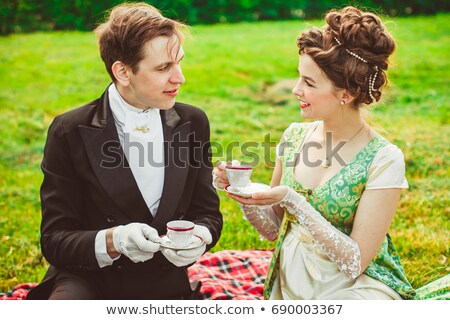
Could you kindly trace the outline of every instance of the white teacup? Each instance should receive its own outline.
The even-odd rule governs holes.
[[[250,183],[250,179],[252,172],[253,169],[251,165],[244,165],[240,164],[228,163],[226,166],[226,173],[230,186],[234,188],[245,187],[249,185]]]
[[[192,238],[195,225],[193,222],[185,220],[176,220],[168,222],[166,225],[167,231],[167,236],[173,244],[175,246],[181,248],[187,247],[190,243],[191,238]]]

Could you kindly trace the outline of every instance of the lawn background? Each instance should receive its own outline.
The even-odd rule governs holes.
[[[49,32],[0,37],[0,210],[0,292],[9,290],[18,283],[40,281],[48,267],[40,252],[39,243],[40,206],[39,191],[42,175],[39,167],[48,126],[56,115],[97,98],[110,82],[98,53],[94,35],[90,32]],[[405,156],[407,178],[411,188],[404,191],[390,232],[411,283],[417,287],[450,272],[449,145],[450,27],[448,23],[450,13],[435,16],[403,18],[390,18],[387,25],[397,40],[398,48],[389,71],[390,83],[382,101],[371,112],[373,120],[384,136],[401,148]],[[306,27],[322,24],[318,21],[289,21],[209,25],[193,27],[184,47],[186,55],[182,65],[187,81],[183,87],[178,100],[196,105],[205,110],[211,122],[211,139],[214,146],[214,161],[240,157],[237,149],[226,155],[217,146],[226,146],[235,141],[242,143],[248,141],[263,142],[266,136],[275,144],[284,130],[291,122],[302,121],[297,101],[285,87],[296,78],[298,57],[295,42],[297,34]],[[237,204],[220,193],[224,224],[223,235],[213,251],[232,249],[272,248],[274,244],[262,240],[240,213]],[[255,170],[252,180],[269,183],[271,175],[271,165],[261,162]],[[254,152],[264,159],[262,148],[255,148]],[[273,147],[269,158],[274,159]]]

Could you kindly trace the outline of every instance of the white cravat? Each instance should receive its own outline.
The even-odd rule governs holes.
[[[109,100],[122,148],[127,159],[131,170],[141,193],[152,215],[155,216],[157,211],[162,193],[164,181],[164,154],[163,131],[160,114],[160,110],[156,108],[151,108],[145,111],[134,107],[124,101],[114,84],[109,87]]]

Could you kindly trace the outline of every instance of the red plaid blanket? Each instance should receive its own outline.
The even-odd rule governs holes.
[[[12,289],[9,292],[5,293],[0,292],[0,300],[22,300],[26,299],[26,297],[29,291],[37,285],[36,283],[23,283],[18,285],[17,285]]]
[[[188,270],[191,281],[197,280],[203,282],[200,291],[201,298],[211,300],[255,300],[263,298],[263,290],[264,282],[269,266],[273,251],[265,250],[226,250],[213,253],[206,253],[192,266]],[[33,283],[24,283],[16,286],[7,293],[0,293],[0,300],[20,300],[25,299],[30,289],[38,285]]]
[[[195,264],[188,269],[189,275],[191,280],[198,280],[202,282],[202,286],[200,292],[202,298],[212,300],[257,300],[263,298],[263,288],[273,251],[265,250],[226,250],[213,253],[207,253],[200,258]]]

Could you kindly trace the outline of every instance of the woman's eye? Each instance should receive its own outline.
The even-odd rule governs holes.
[[[301,74],[299,75],[302,81],[309,87],[315,87],[307,80],[305,79],[307,78],[302,77]]]

